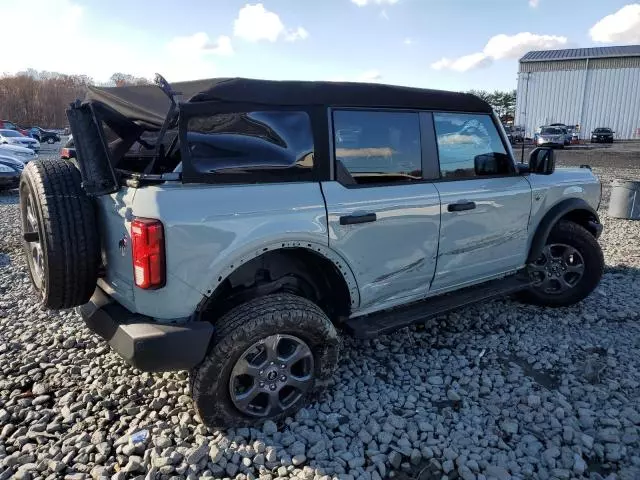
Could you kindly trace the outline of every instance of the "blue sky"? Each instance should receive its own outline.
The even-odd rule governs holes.
[[[72,73],[83,73],[103,82],[115,71],[148,76],[157,70],[173,81],[216,76],[243,76],[279,79],[358,80],[457,90],[516,88],[517,59],[527,50],[640,43],[640,3],[614,0],[571,2],[552,0],[265,0],[260,2],[208,0],[31,0],[29,16],[39,43],[60,45],[61,55],[52,57],[16,55],[1,59],[0,70],[11,73],[28,67]],[[11,28],[18,30],[25,17],[25,2],[21,0],[0,0],[4,12],[5,38],[12,38]],[[38,8],[39,2],[49,8]]]

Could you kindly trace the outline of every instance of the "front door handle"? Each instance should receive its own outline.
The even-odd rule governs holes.
[[[378,219],[376,213],[358,213],[360,214],[355,214],[343,216],[339,217],[340,225],[348,225],[364,223],[374,222]]]
[[[449,204],[447,208],[449,212],[456,212],[470,210],[477,208],[475,202],[458,202],[460,203],[455,203]]]

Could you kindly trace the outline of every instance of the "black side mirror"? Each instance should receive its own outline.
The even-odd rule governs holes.
[[[530,153],[529,160],[529,169],[531,173],[537,174],[550,175],[555,171],[555,154],[552,148],[539,147],[535,149]]]

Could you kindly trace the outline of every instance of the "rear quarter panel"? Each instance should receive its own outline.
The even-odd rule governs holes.
[[[164,224],[167,267],[167,285],[156,291],[134,289],[136,311],[159,318],[172,318],[188,316],[193,313],[204,296],[211,294],[219,284],[241,264],[271,249],[303,246],[328,254],[328,236],[324,200],[318,182],[245,185],[195,185],[169,184],[140,188],[136,194],[132,212],[134,216],[160,219]]]

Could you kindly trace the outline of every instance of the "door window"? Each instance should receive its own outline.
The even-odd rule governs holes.
[[[496,127],[489,115],[477,114],[443,113],[434,113],[434,120],[437,139],[441,177],[445,179],[458,178],[466,178],[491,175],[508,175],[514,173],[515,169],[513,163],[506,150]]]
[[[335,155],[337,175],[340,182],[358,184],[378,184],[422,181],[422,170],[419,114],[414,112],[350,111],[333,111],[333,118]]]

